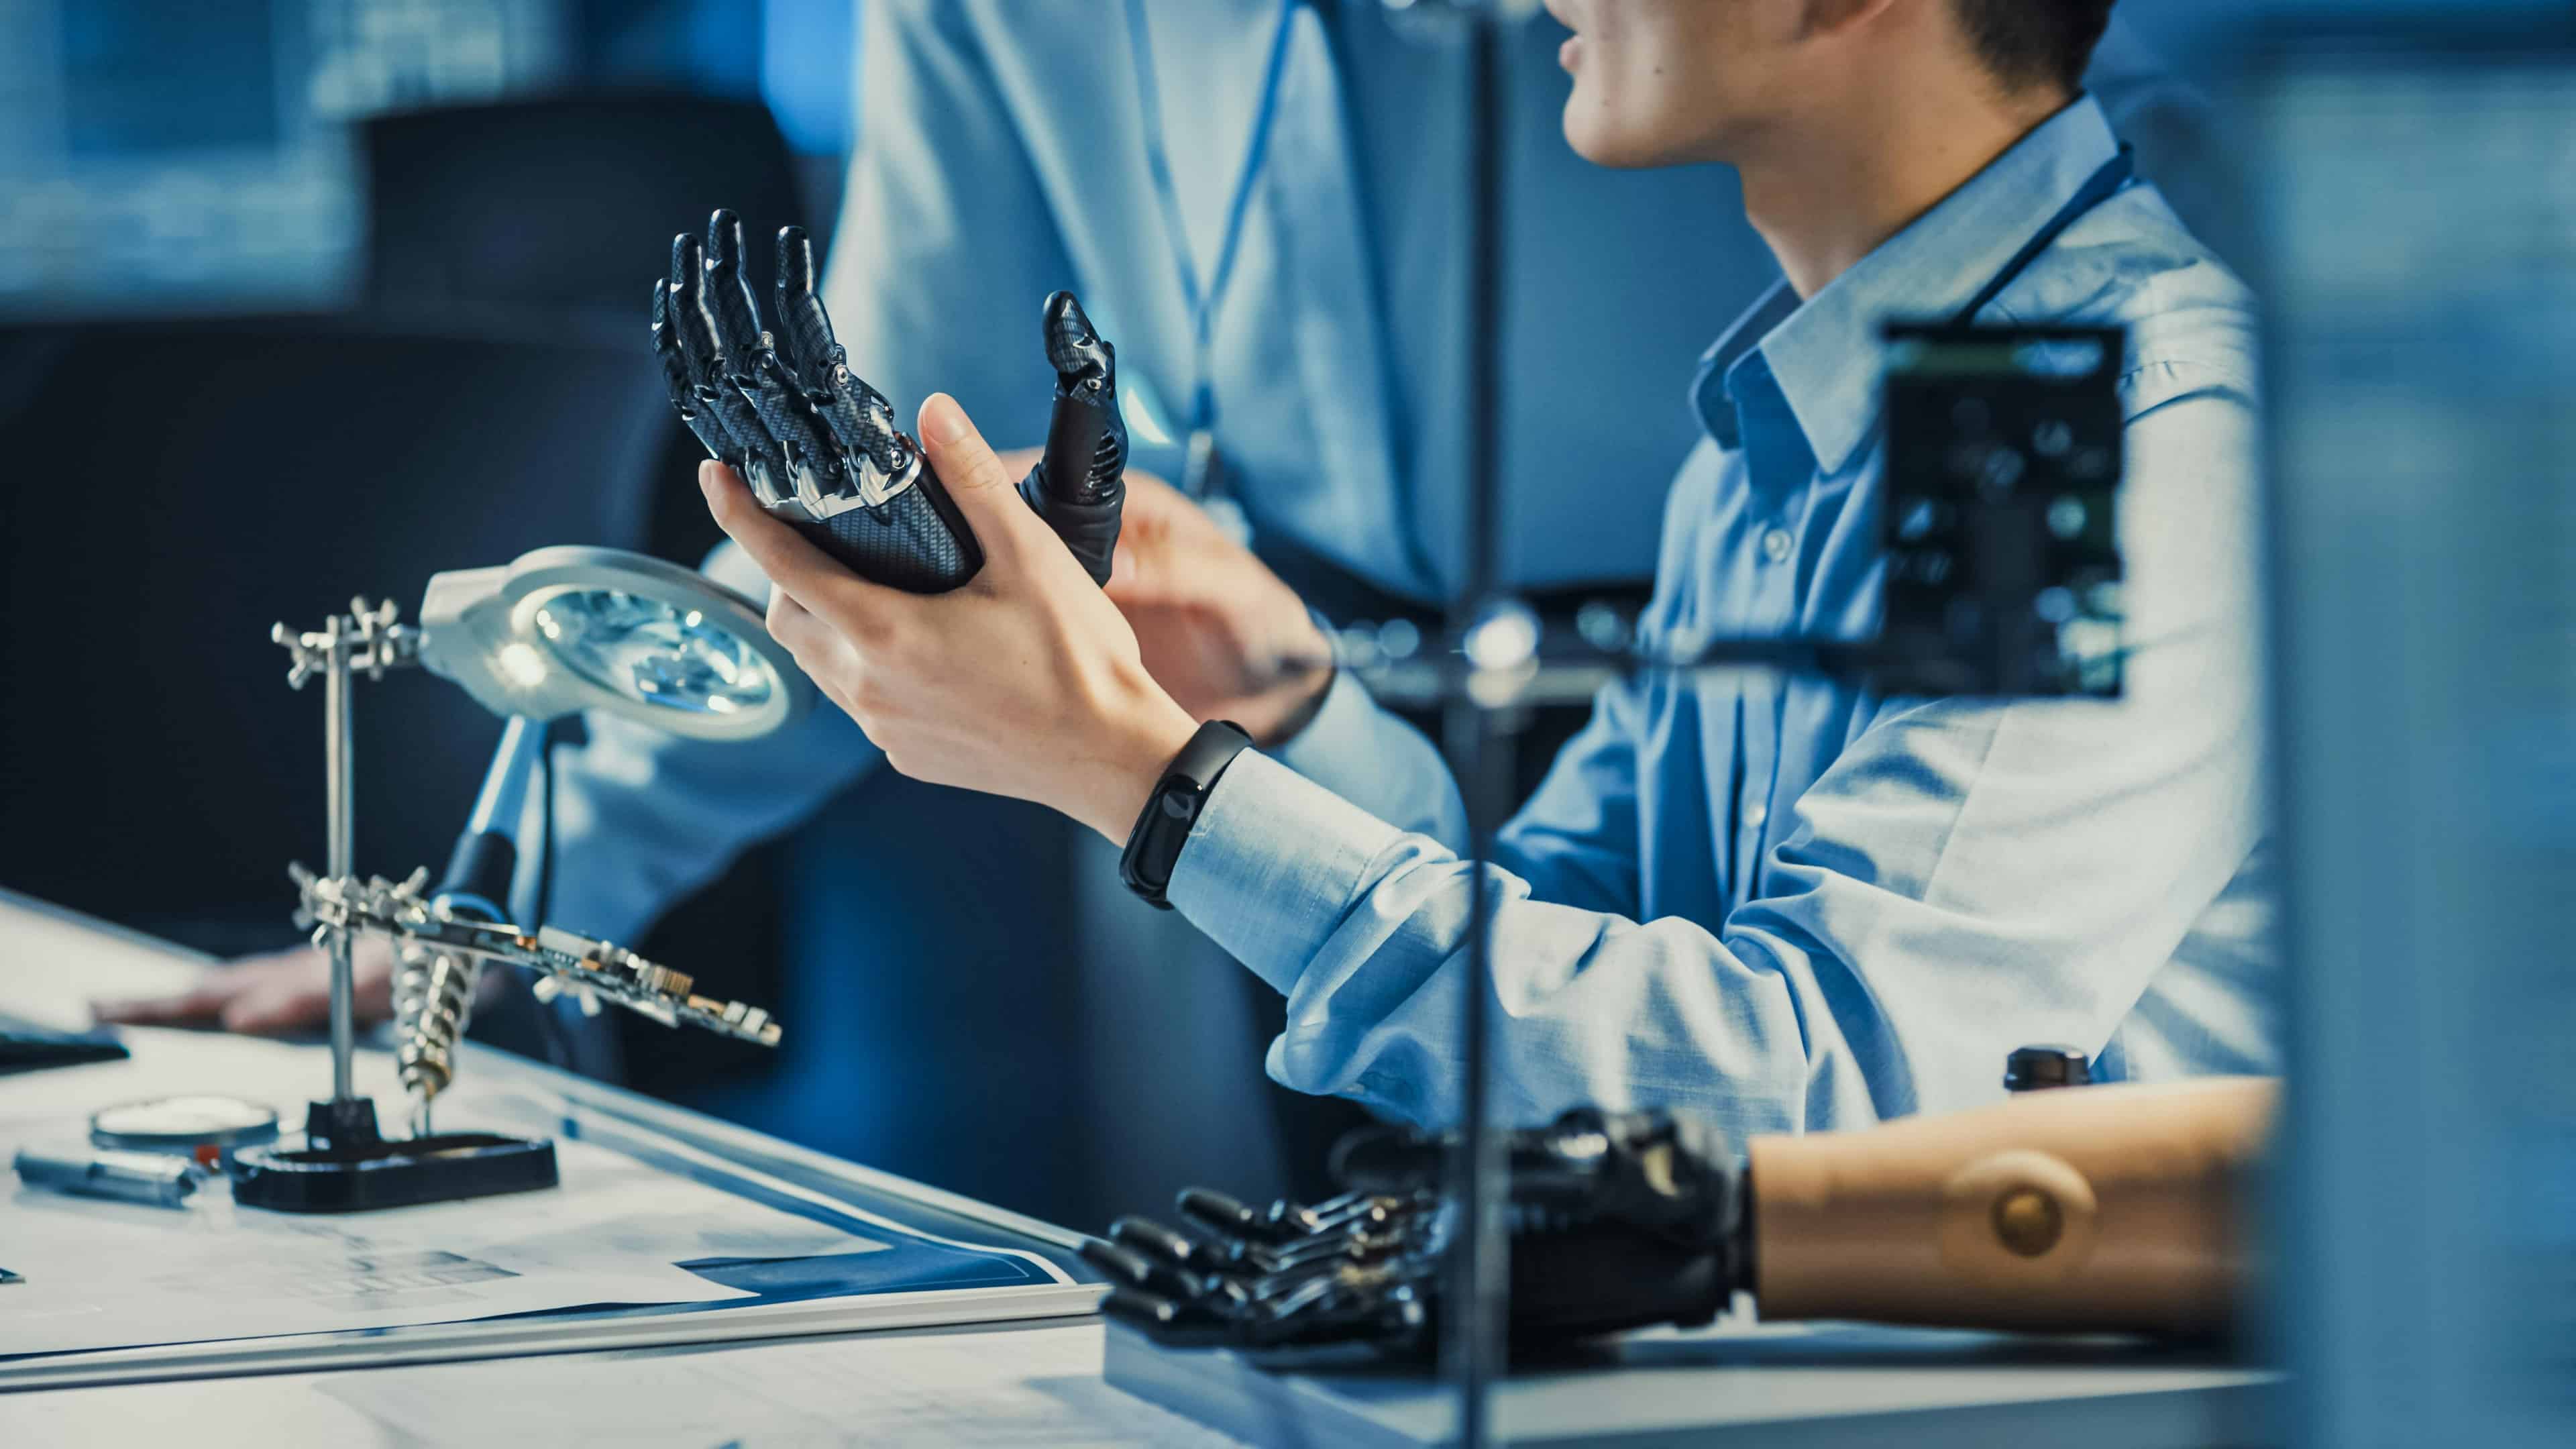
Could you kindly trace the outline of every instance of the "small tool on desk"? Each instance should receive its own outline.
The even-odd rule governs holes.
[[[182,1207],[206,1177],[206,1171],[190,1159],[155,1153],[111,1150],[21,1148],[16,1152],[12,1166],[22,1181],[32,1187],[158,1206]]]

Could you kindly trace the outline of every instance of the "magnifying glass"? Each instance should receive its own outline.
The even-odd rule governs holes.
[[[772,733],[812,706],[813,688],[766,629],[753,602],[701,573],[643,555],[600,547],[560,546],[535,550],[502,567],[449,571],[432,577],[421,609],[422,663],[455,682],[498,716],[544,722],[579,710],[599,710],[690,738],[740,742]]]

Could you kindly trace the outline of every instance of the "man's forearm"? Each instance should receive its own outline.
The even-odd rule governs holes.
[[[1426,837],[1397,830],[1260,755],[1246,753],[1218,784],[1173,876],[1169,897],[1183,914],[1288,998],[1288,1026],[1270,1053],[1271,1075],[1296,1090],[1353,1097],[1389,1114],[1433,1125],[1454,1118],[1457,1026],[1470,881],[1467,864]],[[1738,947],[1679,918],[1640,922],[1531,900],[1527,882],[1495,870],[1495,985],[1505,1004],[1496,1075],[1507,1116],[1537,1120],[1571,1105],[1691,1104],[1741,1132],[1797,1130],[1816,1114],[1845,1123],[1875,1119],[1871,1089],[1810,975],[1811,952]]]

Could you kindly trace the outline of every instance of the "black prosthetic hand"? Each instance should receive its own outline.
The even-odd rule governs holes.
[[[1117,405],[1114,349],[1094,330],[1071,292],[1057,291],[1046,300],[1043,317],[1044,347],[1059,378],[1043,457],[1020,486],[1024,499],[1059,535],[1098,584],[1107,584],[1120,526],[1128,439]]]
[[[747,275],[741,221],[728,210],[714,212],[705,242],[684,234],[674,239],[670,277],[654,284],[651,333],[669,394],[684,421],[712,455],[737,469],[764,509],[790,523],[835,559],[871,581],[919,593],[941,593],[967,582],[984,563],[980,547],[917,443],[900,429],[888,398],[852,373],[816,289],[811,242],[801,228],[784,228],[777,239],[773,329],[764,329]],[[1097,351],[1096,395],[1111,409],[1105,429],[1077,408],[1069,416],[1064,392],[1090,384],[1096,375],[1059,365],[1059,400],[1046,458],[1060,455],[1054,432],[1077,428],[1081,446],[1109,459],[1105,438],[1115,435],[1114,462],[1063,475],[1043,464],[1023,488],[1041,511],[1078,504],[1057,527],[1096,577],[1105,579],[1123,493],[1124,431],[1116,426],[1110,352],[1065,293],[1048,305],[1050,361],[1059,357],[1056,318],[1068,313],[1080,343],[1062,356]]]
[[[1451,1216],[1437,1193],[1457,1146],[1452,1138],[1372,1128],[1344,1139],[1334,1155],[1334,1175],[1351,1192],[1311,1208],[1283,1202],[1256,1210],[1218,1193],[1193,1188],[1179,1196],[1180,1228],[1129,1217],[1081,1250],[1114,1284],[1104,1311],[1171,1345],[1264,1349],[1359,1344],[1402,1355],[1429,1348],[1441,1314]],[[1663,1112],[1608,1114],[1585,1108],[1510,1137],[1510,1336],[1524,1345],[1555,1343],[1653,1324],[1706,1322],[1750,1281],[1743,1177],[1715,1130],[1694,1119]]]
[[[655,287],[652,336],[674,404],[710,453],[738,470],[763,508],[790,522],[823,550],[871,581],[920,593],[937,593],[961,585],[981,567],[982,552],[916,444],[900,430],[888,399],[851,373],[815,291],[811,243],[800,228],[784,228],[777,239],[777,330],[763,330],[747,277],[741,223],[732,212],[714,212],[705,245],[685,234],[674,239],[670,277]]]

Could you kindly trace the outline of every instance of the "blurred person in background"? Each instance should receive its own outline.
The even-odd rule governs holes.
[[[1341,620],[1419,615],[1460,578],[1466,315],[1465,55],[1416,42],[1378,0],[1117,0],[1038,6],[999,0],[861,0],[858,139],[824,289],[854,369],[905,409],[935,390],[954,394],[997,442],[1032,445],[1043,435],[1049,392],[1036,338],[1039,299],[1070,286],[1116,347],[1137,462],[1112,595],[1152,662],[1269,657],[1271,640],[1238,637],[1247,620],[1297,619],[1302,610],[1208,608],[1186,563],[1246,533],[1276,596]],[[1677,386],[1710,336],[1778,279],[1776,263],[1744,220],[1734,172],[1714,165],[1617,174],[1585,165],[1559,141],[1561,27],[1532,24],[1509,40],[1506,290],[1514,347],[1503,380],[1506,577],[1537,596],[1641,578],[1652,568],[1669,463],[1699,432]],[[755,749],[704,746],[603,717],[561,762],[551,919],[583,932],[628,941],[752,844],[795,827],[883,760],[844,714],[828,707]],[[1459,845],[1464,827],[1444,777],[1407,770],[1374,743],[1378,711],[1347,675],[1281,694],[1276,680],[1171,667],[1192,713],[1242,719],[1288,764]],[[1104,863],[1088,966],[1128,976],[1102,994],[1132,1005],[1117,1027],[1166,1065],[1131,1080],[1141,1090],[1207,1079],[1189,1061],[1240,1058],[1243,1004],[1228,1003],[1210,1046],[1205,994],[1180,989],[1187,954],[1215,951],[1183,926],[1127,900]],[[2085,77],[2106,118],[2196,233],[2238,234],[2206,106],[2115,22]],[[327,1015],[323,961],[301,949],[237,963],[183,998],[102,1006],[112,1020],[208,1022],[250,1032],[312,1028]],[[1259,1183],[1271,1165],[1224,1161],[1211,1143],[1241,1136],[1241,1114],[1197,1089],[1191,1176]],[[373,941],[360,954],[362,1013],[385,1014],[391,961]],[[759,597],[766,584],[729,545],[708,569]],[[875,821],[883,831],[931,832],[937,820]],[[637,238],[638,275],[657,258],[656,238]]]

